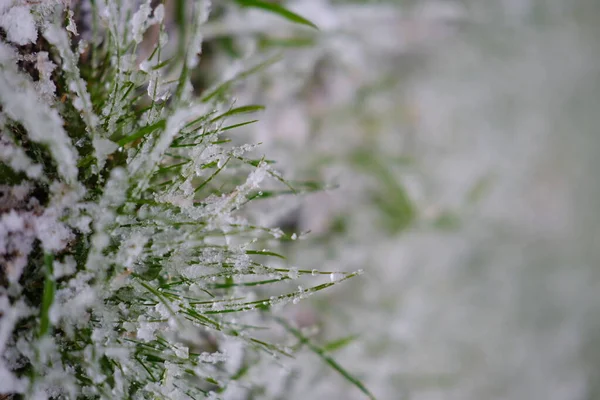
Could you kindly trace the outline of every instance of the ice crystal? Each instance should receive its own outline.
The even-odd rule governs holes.
[[[34,43],[37,39],[38,34],[33,16],[32,17],[30,7],[24,6],[8,6],[8,10],[4,9],[0,9],[0,25],[5,31],[7,35],[7,39],[12,42],[19,45],[24,45],[30,43]]]

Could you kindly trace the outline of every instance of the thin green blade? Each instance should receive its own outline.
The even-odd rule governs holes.
[[[275,3],[271,3],[259,0],[235,0],[239,5],[243,7],[249,7],[261,9],[278,15],[292,22],[312,27],[312,28],[319,29],[314,23],[303,17]]]

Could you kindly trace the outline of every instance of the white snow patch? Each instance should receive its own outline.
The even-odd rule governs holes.
[[[0,16],[0,25],[5,31],[9,41],[19,45],[24,45],[30,43],[35,43],[37,39],[37,31],[34,19],[30,12],[29,8],[25,6],[16,6],[11,8]]]
[[[95,150],[95,154],[97,161],[99,170],[103,168],[106,161],[108,155],[112,153],[118,149],[118,145],[111,140],[95,136],[92,140],[93,146]]]

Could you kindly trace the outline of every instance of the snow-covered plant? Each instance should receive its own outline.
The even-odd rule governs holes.
[[[251,200],[282,192],[296,191],[251,144],[234,145],[229,134],[249,121],[231,121],[262,106],[234,104],[231,94],[240,81],[272,64],[272,59],[248,57],[200,85],[195,77],[211,7],[209,0],[163,2],[118,0],[64,1],[1,0],[0,9],[0,395],[16,398],[37,399],[113,398],[154,399],[222,398],[227,399],[284,398],[290,371],[270,372],[283,359],[307,347],[367,395],[367,389],[306,337],[300,324],[281,308],[359,274],[287,266],[278,254],[264,249],[272,243],[296,239],[296,234],[258,225],[244,214],[244,206]],[[313,23],[272,2],[236,0],[227,6],[258,9],[308,27]],[[287,291],[285,282],[294,280],[298,289]]]

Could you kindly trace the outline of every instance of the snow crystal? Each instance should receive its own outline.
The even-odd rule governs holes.
[[[299,271],[297,267],[291,267],[288,272],[288,277],[291,279],[298,279],[299,275]]]
[[[98,123],[98,118],[93,109],[90,96],[87,90],[85,81],[80,76],[77,57],[71,49],[70,40],[66,32],[60,27],[53,25],[48,25],[44,31],[44,36],[50,43],[56,47],[63,61],[62,68],[66,73],[69,88],[76,96],[73,102],[74,107],[80,112],[87,126],[91,133],[96,133],[96,127]]]
[[[19,379],[9,371],[0,359],[0,382],[2,382],[2,393],[23,393],[27,387],[25,378]]]
[[[84,280],[72,279],[69,282],[69,288],[57,292],[57,299],[59,297],[58,292],[60,292],[61,305],[57,302],[55,303],[57,307],[61,317],[79,316],[82,314],[97,301],[97,296],[95,290]],[[79,273],[77,278],[82,275],[89,280],[89,275]],[[71,284],[75,281],[76,285]]]
[[[219,398],[216,392],[212,391],[209,391],[207,396],[205,397],[209,400],[218,400]]]
[[[163,203],[167,203],[183,208],[188,208],[193,207],[193,193],[186,193],[184,187],[184,193],[182,194],[176,192],[174,193],[168,193],[161,195],[155,196],[155,201]]]
[[[25,172],[28,177],[33,178],[39,178],[42,173],[42,166],[33,162],[22,149],[9,142],[7,137],[0,137],[0,160],[10,166],[13,170]]]
[[[108,357],[113,358],[119,359],[125,361],[129,358],[130,354],[129,350],[125,348],[113,347],[109,347],[105,349],[104,348],[104,352]]]
[[[244,360],[244,344],[242,341],[234,339],[228,339],[224,340],[220,347],[223,349],[223,353],[227,355],[225,362],[225,367],[231,374],[239,370]]]
[[[147,22],[151,9],[150,5],[151,1],[147,0],[146,3],[142,4],[138,10],[133,16],[131,20],[131,30],[133,34],[133,38],[136,43],[140,43],[142,41],[144,32],[147,28]]]
[[[120,167],[116,167],[111,172],[110,178],[107,183],[101,203],[102,208],[107,208],[112,205],[120,205],[125,199],[125,192],[128,182],[128,177],[126,171]]]
[[[137,338],[144,341],[149,341],[154,339],[154,333],[158,327],[158,323],[142,322],[140,322],[137,331]]]
[[[16,212],[15,210],[11,210],[10,212],[3,215],[0,223],[3,224],[6,231],[10,233],[19,231],[23,228],[24,224],[23,217]]]
[[[188,68],[194,68],[198,65],[199,61],[199,55],[201,51],[202,39],[203,39],[202,35],[199,33],[193,37],[191,42],[189,52],[188,50],[187,60],[186,60]]]
[[[252,260],[250,256],[246,254],[240,254],[239,256],[235,257],[234,264],[234,268],[240,270],[246,268],[251,264]]]
[[[95,136],[92,140],[93,146],[95,151],[95,155],[97,160],[98,168],[101,169],[104,167],[107,157],[110,154],[117,150],[118,145],[110,140]]]
[[[129,172],[134,175],[142,172],[152,170],[161,159],[165,151],[167,150],[175,136],[188,120],[204,114],[206,109],[206,105],[199,105],[188,108],[175,111],[171,117],[167,121],[166,127],[150,151],[146,154],[142,154],[134,159],[129,163],[128,168]],[[142,189],[146,183],[146,180],[142,180],[137,184]]]
[[[166,305],[160,302],[154,308],[159,314],[160,316],[164,318],[168,318],[171,316],[171,312],[167,307]]]
[[[339,272],[333,272],[330,274],[330,278],[331,282],[336,282],[340,280],[344,277],[344,274],[343,274]]]
[[[187,60],[186,61],[188,68],[193,68],[197,66],[199,61],[199,56],[201,49],[203,38],[202,32],[200,28],[208,19],[210,13],[211,1],[209,0],[205,0],[200,2],[200,10],[198,14],[198,19],[196,23],[196,28],[188,46]]]
[[[92,238],[92,246],[101,249],[107,246],[110,242],[110,237],[107,235],[103,233],[96,233]],[[111,214],[113,213],[108,213]]]
[[[0,354],[3,354],[13,328],[17,320],[20,318],[26,317],[32,314],[32,310],[27,307],[23,300],[19,300],[15,304],[11,306],[7,296],[0,296],[0,313],[2,313],[2,324],[0,324]],[[2,360],[0,357],[0,367],[2,364]]]
[[[120,262],[124,267],[129,269],[132,268],[134,263],[142,253],[145,245],[150,238],[140,233],[135,233],[127,240],[123,244],[120,249],[120,253],[119,258]]]
[[[159,23],[163,22],[165,14],[165,9],[163,4],[162,3],[158,5],[154,9],[153,13],[153,17],[152,21],[158,23]]]
[[[54,210],[46,210],[43,215],[35,219],[34,222],[35,231],[42,244],[43,249],[48,252],[60,251],[65,248],[68,243],[74,238],[74,236],[70,229],[64,224],[58,220],[58,216]]]
[[[75,219],[70,221],[70,225],[74,228],[78,230],[83,233],[90,233],[91,231],[90,225],[92,221],[92,217],[85,215],[81,215],[76,218]]]
[[[201,362],[214,363],[223,362],[227,360],[227,356],[225,353],[217,352],[212,353],[204,352],[202,353],[201,353],[199,357],[198,357]]]
[[[34,19],[30,12],[29,8],[25,6],[16,6],[11,8],[6,12],[0,16],[0,27],[2,27],[6,33],[8,40],[19,45],[24,45],[30,43],[35,43],[37,39],[37,31]]]
[[[74,35],[76,36],[78,35],[77,28],[76,24],[73,18],[74,14],[75,13],[71,10],[69,10],[67,14],[68,24],[66,28],[66,29]]]
[[[4,58],[0,56],[0,66],[2,70],[0,77],[0,103],[3,108],[3,112],[11,118],[22,123],[31,139],[36,142],[47,144],[52,155],[57,164],[59,173],[69,182],[75,182],[77,178],[77,153],[63,127],[63,122],[57,111],[41,101],[30,79],[25,75],[17,71],[16,65],[6,62]],[[11,51],[6,44],[0,43],[0,54],[6,54]]]
[[[262,163],[261,165],[252,172],[250,174],[247,179],[246,184],[252,188],[254,188],[258,187],[261,182],[265,179],[267,172],[266,164]]]
[[[52,79],[52,73],[57,66],[48,58],[48,52],[42,51],[37,53],[36,58],[36,64],[39,74],[39,81],[35,83],[37,89],[42,99],[49,103],[53,100],[55,93],[56,87]]]
[[[31,212],[17,212],[13,210],[8,213],[3,214],[0,218],[0,262],[3,266],[9,282],[17,282],[27,262],[27,256],[31,251],[35,237],[35,233],[31,227],[35,218]]]
[[[53,274],[55,279],[57,279],[70,275],[74,274],[76,270],[76,261],[71,255],[65,258],[64,262],[56,261],[56,259],[53,263]]]
[[[189,356],[189,349],[187,346],[179,345],[175,345],[174,348],[175,355],[180,358],[187,359]]]

